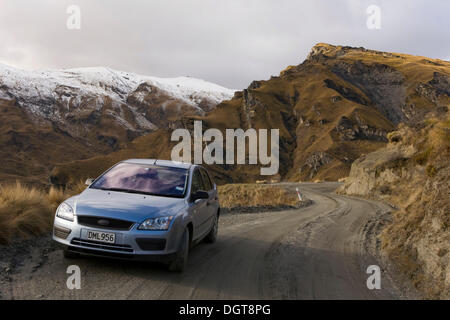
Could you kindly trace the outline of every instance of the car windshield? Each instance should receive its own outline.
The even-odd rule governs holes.
[[[180,168],[167,167],[152,165],[147,165],[127,163],[120,163],[108,171],[95,181],[90,188],[97,189],[124,192],[146,194],[159,196],[180,197],[184,197],[187,182],[188,170]]]

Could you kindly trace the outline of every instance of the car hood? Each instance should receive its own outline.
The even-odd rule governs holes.
[[[122,219],[136,222],[140,222],[148,218],[178,214],[182,209],[185,204],[185,200],[180,198],[162,197],[130,193],[109,191],[94,189],[87,189],[74,199],[74,210],[77,215],[84,215]]]

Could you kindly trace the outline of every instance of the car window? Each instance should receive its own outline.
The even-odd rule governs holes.
[[[191,194],[195,193],[200,190],[204,190],[205,188],[203,184],[203,181],[199,170],[197,169],[193,172],[192,183]]]
[[[199,170],[201,171],[202,176],[205,188],[205,191],[210,191],[212,188],[212,184],[209,177],[207,173],[204,169]]]
[[[92,184],[89,188],[124,192],[150,194],[159,196],[178,197],[183,197],[185,190],[188,173],[186,169],[148,165],[129,163],[120,163],[105,173]]]

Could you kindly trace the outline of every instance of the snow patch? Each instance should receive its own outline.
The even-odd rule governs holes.
[[[125,103],[128,96],[142,83],[148,83],[160,89],[173,98],[181,100],[197,109],[202,109],[197,106],[204,98],[217,104],[224,100],[231,99],[235,91],[203,80],[189,77],[165,78],[146,76],[115,70],[105,67],[95,67],[58,70],[28,71],[5,65],[0,63],[0,97],[7,99],[16,99],[21,106],[29,108],[30,112],[51,119],[60,119],[60,114],[56,107],[57,103],[66,110],[70,110],[71,106],[79,106],[85,101],[95,101],[96,108],[101,108],[107,97],[111,99],[113,104],[118,105]],[[143,101],[144,96],[138,95],[138,100]]]

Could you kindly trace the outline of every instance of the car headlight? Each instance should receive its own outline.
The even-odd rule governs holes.
[[[74,221],[74,212],[71,206],[66,203],[62,203],[58,208],[56,214],[57,217],[70,221]]]
[[[168,230],[168,229],[173,218],[173,216],[164,216],[166,217],[149,218],[139,225],[138,229],[143,230],[160,230],[158,231]]]

